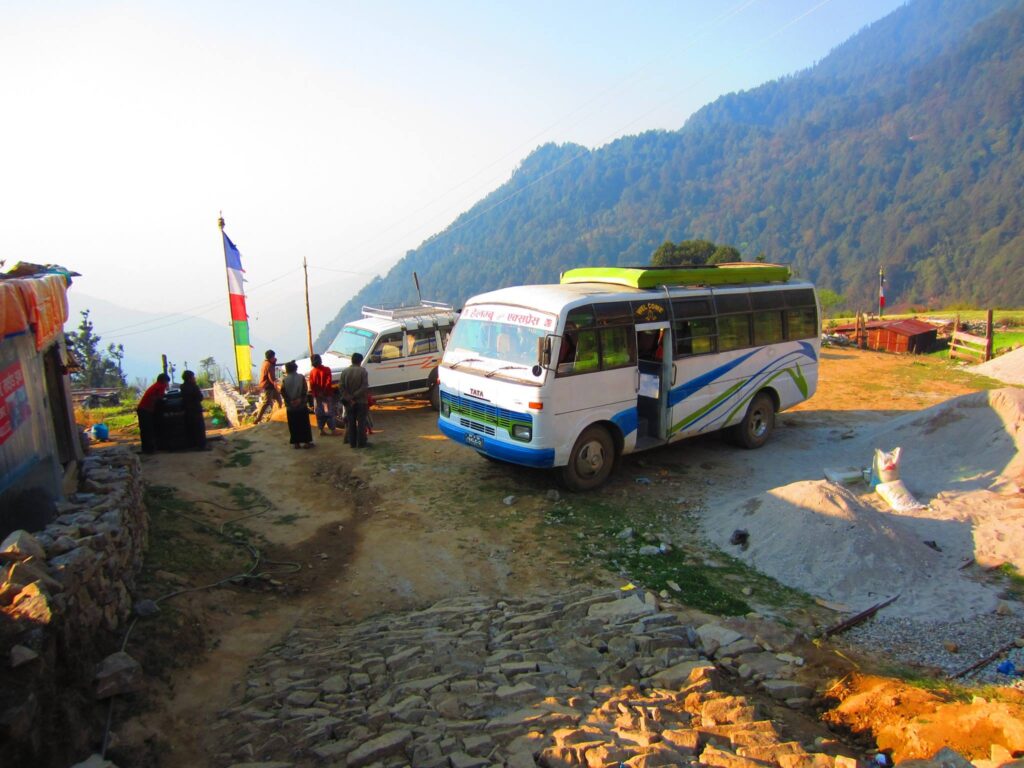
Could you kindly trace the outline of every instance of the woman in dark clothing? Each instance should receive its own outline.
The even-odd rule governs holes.
[[[185,429],[189,448],[196,450],[206,450],[206,443],[205,423],[202,403],[203,395],[195,380],[195,375],[193,371],[187,370],[183,372],[180,390],[183,403]]]
[[[284,399],[291,443],[294,448],[313,448],[312,435],[307,404],[308,389],[305,377],[297,373],[297,365],[295,361],[291,361],[285,364],[285,375],[282,380],[281,393]]]

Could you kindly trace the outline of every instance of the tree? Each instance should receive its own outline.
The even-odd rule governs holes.
[[[82,318],[78,330],[66,333],[66,343],[78,364],[78,369],[71,373],[72,383],[81,387],[122,387],[126,385],[121,364],[124,356],[123,345],[110,344],[105,352],[100,349],[100,337],[95,333],[93,322],[89,319],[90,309],[81,311]]]
[[[197,383],[200,387],[207,388],[212,386],[213,382],[221,377],[220,367],[213,356],[210,356],[199,360],[200,373],[197,377]]]
[[[818,289],[818,298],[822,311],[823,317],[829,316],[832,310],[841,305],[845,302],[845,298],[841,295],[830,289]]]
[[[726,245],[719,245],[706,240],[685,240],[678,243],[667,241],[656,249],[651,258],[651,266],[697,266],[742,261],[742,256],[736,248]]]

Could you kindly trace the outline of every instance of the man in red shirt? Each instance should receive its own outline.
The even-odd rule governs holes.
[[[157,428],[156,411],[159,404],[168,389],[170,378],[166,373],[160,373],[156,380],[145,392],[137,405],[137,414],[140,432],[141,446],[142,453],[151,454],[156,453],[156,432]]]
[[[310,391],[314,398],[315,413],[320,435],[325,435],[325,426],[329,427],[332,435],[336,434],[336,427],[334,411],[334,402],[331,369],[322,364],[322,357],[318,354],[314,354],[311,359],[312,368],[307,377]]]
[[[262,364],[259,385],[262,392],[260,403],[252,423],[258,424],[269,409],[271,413],[275,405],[279,407],[284,404],[280,393],[277,388],[275,367],[276,357],[274,350],[266,350],[265,355],[265,360]]]

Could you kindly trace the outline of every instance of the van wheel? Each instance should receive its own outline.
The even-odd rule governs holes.
[[[584,430],[575,443],[570,454],[568,464],[562,469],[562,481],[569,490],[578,491],[587,491],[598,487],[605,483],[611,473],[616,458],[613,442],[606,428],[594,425]]]
[[[765,392],[761,392],[754,397],[750,403],[742,421],[733,428],[733,436],[736,443],[747,449],[755,449],[765,445],[774,427],[775,415],[774,402],[771,396]]]

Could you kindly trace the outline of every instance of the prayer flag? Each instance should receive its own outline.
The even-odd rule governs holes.
[[[244,270],[242,269],[240,253],[237,247],[223,230],[223,220],[220,220],[226,264],[230,311],[233,334],[237,374],[239,383],[252,381],[251,370],[252,366],[247,313],[244,292]]]

